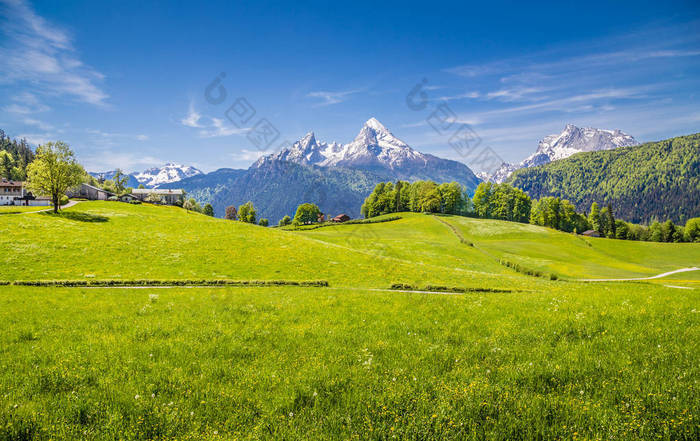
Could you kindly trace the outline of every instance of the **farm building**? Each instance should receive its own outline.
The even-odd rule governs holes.
[[[336,222],[340,223],[348,221],[351,219],[347,214],[340,214],[332,218],[332,222]]]
[[[161,200],[165,203],[169,205],[173,205],[178,202],[183,202],[185,193],[183,189],[134,189],[131,193],[135,198],[144,201],[151,195],[155,195],[159,196]]]
[[[89,200],[108,200],[109,197],[114,196],[114,194],[110,192],[94,186],[84,183],[76,189],[67,192],[67,196],[73,198],[83,198]]]
[[[587,230],[583,232],[582,235],[590,237],[600,237],[600,233],[598,231],[592,230]]]

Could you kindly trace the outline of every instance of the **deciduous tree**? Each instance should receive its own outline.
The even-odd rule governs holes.
[[[58,212],[60,204],[60,198],[70,189],[79,186],[86,171],[78,164],[72,151],[67,144],[61,141],[47,143],[38,147],[34,161],[27,167],[28,181],[28,189],[37,195],[50,196],[54,205],[54,213]]]

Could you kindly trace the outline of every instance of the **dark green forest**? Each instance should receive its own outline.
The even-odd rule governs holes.
[[[31,148],[24,139],[20,140],[15,140],[8,137],[2,129],[0,129],[0,177],[6,178],[12,180],[22,180],[26,179],[26,169],[28,164],[32,162],[34,158],[34,154]]]
[[[625,147],[612,150],[581,153],[542,166],[517,170],[508,181],[513,186],[524,190],[534,199],[540,199],[545,196],[554,196],[571,201],[579,212],[585,212],[595,202],[612,206],[617,216],[633,223],[648,223],[654,220],[670,219],[677,223],[681,223],[700,214],[700,133],[632,147]]]

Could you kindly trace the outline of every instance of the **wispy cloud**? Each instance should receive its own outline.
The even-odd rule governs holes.
[[[237,128],[231,124],[227,124],[223,119],[217,118],[211,118],[211,124],[205,127],[199,131],[199,135],[204,138],[221,137],[236,135],[241,135],[247,133],[251,128]]]
[[[81,162],[88,171],[99,172],[111,170],[118,168],[132,172],[137,171],[141,171],[147,168],[164,164],[166,161],[160,158],[150,155],[142,155],[134,153],[126,152],[121,149],[90,149],[88,153],[78,155]]]
[[[196,128],[200,128],[202,127],[199,122],[201,118],[201,114],[196,111],[194,107],[194,103],[190,102],[188,113],[185,117],[181,119],[182,125],[189,127]]]
[[[48,95],[62,95],[69,96],[79,101],[97,105],[105,105],[108,95],[96,84],[103,80],[104,76],[80,61],[69,34],[35,13],[33,9],[24,0],[0,0],[0,16],[4,17],[0,31],[4,37],[0,47],[0,57],[3,61],[3,70],[0,82],[15,87],[31,87],[33,91]],[[21,104],[11,109],[18,113],[22,113]]]
[[[33,126],[38,128],[38,129],[47,131],[49,130],[53,130],[54,126],[50,124],[46,123],[43,122],[33,118],[26,118],[21,121],[26,125]]]
[[[244,161],[248,162],[257,160],[262,156],[266,154],[266,152],[259,150],[254,150],[242,149],[241,151],[235,152],[230,155],[233,160],[238,161]]]
[[[335,92],[329,91],[313,91],[305,95],[309,98],[315,98],[323,100],[314,106],[325,106],[340,103],[346,101],[349,96],[357,93],[363,91],[360,89],[354,89],[356,90],[339,91]]]
[[[251,129],[248,127],[240,128],[236,127],[232,124],[228,123],[222,118],[210,117],[202,114],[196,110],[193,102],[190,102],[187,115],[180,120],[181,124],[186,127],[198,129],[198,135],[203,138],[227,137],[228,136],[245,134]]]

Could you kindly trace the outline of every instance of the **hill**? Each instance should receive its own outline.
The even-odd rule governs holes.
[[[178,279],[325,279],[335,285],[386,288],[393,283],[486,286],[538,284],[538,279],[520,274],[498,263],[504,258],[529,268],[571,279],[606,277],[618,278],[647,276],[682,267],[695,266],[700,260],[700,247],[695,244],[672,244],[585,238],[537,226],[503,221],[474,219],[455,216],[437,216],[400,212],[401,219],[383,223],[336,225],[305,231],[289,231],[212,218],[175,207],[96,202],[81,202],[58,215],[47,213],[3,216],[0,226],[0,246],[7,252],[0,254],[0,280],[83,279],[89,276],[98,279]],[[460,235],[474,246],[468,246],[460,240]]]
[[[616,216],[631,222],[648,222],[655,218],[661,220],[669,219],[681,223],[690,218],[700,215],[700,133],[631,147],[622,147],[612,150],[581,153],[542,166],[517,170],[507,181],[513,185],[524,190],[532,197],[555,196],[567,199],[576,205],[578,210],[587,212],[592,202],[612,205]]]
[[[0,286],[0,385],[7,393],[0,394],[0,439],[363,439],[475,440],[480,439],[697,439],[700,410],[696,380],[700,366],[697,311],[698,273],[660,282],[581,283],[579,277],[648,275],[700,261],[698,244],[656,244],[580,237],[528,224],[400,212],[401,219],[369,224],[346,224],[291,231],[217,219],[166,206],[81,202],[58,215],[38,213],[2,215],[0,228],[0,283],[49,279],[138,281],[145,279],[328,280],[331,286],[212,286],[66,287]],[[528,276],[499,263],[505,259],[529,268],[560,273],[567,281]],[[439,292],[441,286],[464,288],[466,292]],[[399,282],[404,291],[386,289]]]

